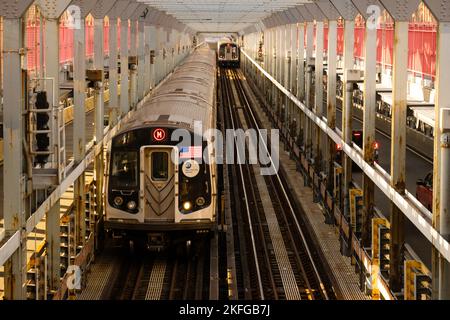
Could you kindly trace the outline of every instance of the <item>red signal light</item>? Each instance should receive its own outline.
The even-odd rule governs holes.
[[[158,142],[162,142],[162,141],[166,140],[166,138],[167,134],[165,130],[161,128],[158,128],[154,130],[152,136],[154,140]]]
[[[341,144],[336,144],[336,147],[337,151],[342,151],[342,149],[343,149]]]
[[[374,149],[377,150],[379,149],[379,144],[380,143],[376,142],[374,144]]]

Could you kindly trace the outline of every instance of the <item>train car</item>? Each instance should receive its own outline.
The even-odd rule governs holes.
[[[216,126],[216,102],[215,98],[216,76],[216,63],[214,51],[204,46],[199,48],[178,67],[166,82],[159,87],[149,101],[135,112],[124,124],[108,145],[108,162],[106,178],[105,211],[106,209],[105,228],[112,235],[134,239],[145,239],[149,248],[161,248],[179,239],[190,239],[193,235],[207,233],[213,229],[215,224],[217,196],[215,154],[210,139],[203,140],[204,132]],[[196,120],[202,123],[203,132],[199,134],[194,128]]]
[[[221,67],[226,67],[239,68],[240,64],[240,52],[239,47],[237,43],[227,38],[218,41],[217,49],[217,53],[218,65]]]

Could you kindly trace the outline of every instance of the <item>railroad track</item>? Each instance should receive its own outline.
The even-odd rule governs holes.
[[[297,217],[299,211],[288,192],[284,180],[279,173],[271,176],[262,177],[259,173],[260,166],[250,165],[247,160],[245,165],[233,165],[229,169],[235,197],[243,201],[234,201],[235,208],[233,217],[236,221],[235,243],[239,243],[236,247],[236,261],[237,279],[242,292],[238,298],[281,299],[327,299],[334,298],[334,293],[323,282],[324,273],[322,268],[316,266],[318,259],[316,254],[309,246],[308,236],[305,236],[304,227]],[[255,129],[259,132],[260,126],[252,110],[252,102],[242,80],[243,78],[241,71],[220,69],[219,78],[222,106],[226,115],[226,127],[230,129]],[[265,145],[265,150],[268,154],[269,146]],[[253,277],[248,278],[249,270]]]
[[[246,189],[242,188],[247,184],[245,180],[242,166],[229,166],[230,183],[231,191],[230,195],[233,210],[231,215],[233,230],[235,265],[236,279],[232,280],[236,282],[238,290],[237,298],[247,300],[258,299],[264,299],[264,288],[259,267],[258,254],[256,247],[255,233],[251,222],[250,211],[250,206]],[[234,128],[234,120],[232,116],[231,106],[235,105],[230,82],[227,78],[226,69],[219,69],[220,99],[224,117],[223,121],[225,124],[224,129]],[[245,201],[238,201],[242,196]]]
[[[187,246],[178,246],[175,252],[176,257],[171,274],[171,278],[168,282],[169,286],[167,297],[162,297],[163,299],[167,298],[169,300],[196,300],[209,299],[210,272],[209,267],[209,254],[210,244],[208,241],[196,240]]]

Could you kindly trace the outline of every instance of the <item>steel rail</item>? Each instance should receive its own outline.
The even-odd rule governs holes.
[[[275,175],[287,204],[288,204],[293,219],[298,232],[301,237],[307,253],[309,259],[314,270],[314,272],[320,284],[323,295],[327,300],[329,299],[328,295],[323,285],[324,282],[322,280],[319,272],[312,256],[311,251],[304,235],[304,233],[297,218],[295,211],[278,172]],[[265,140],[261,133],[261,131],[255,116],[252,109],[251,105],[246,95],[243,95],[247,108],[256,128],[258,132],[260,138],[264,146],[266,152],[270,161],[270,164],[273,168],[275,165],[272,156],[269,151],[269,149]]]

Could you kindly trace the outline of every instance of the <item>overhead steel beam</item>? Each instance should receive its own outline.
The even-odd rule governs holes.
[[[347,21],[353,21],[356,17],[358,13],[357,9],[356,8],[353,4],[351,0],[330,0],[330,1],[334,6],[335,7],[342,18]]]
[[[114,6],[116,2],[116,0],[97,0],[97,2],[93,9],[91,11],[92,16],[96,19],[101,19],[103,20],[112,9]]]

